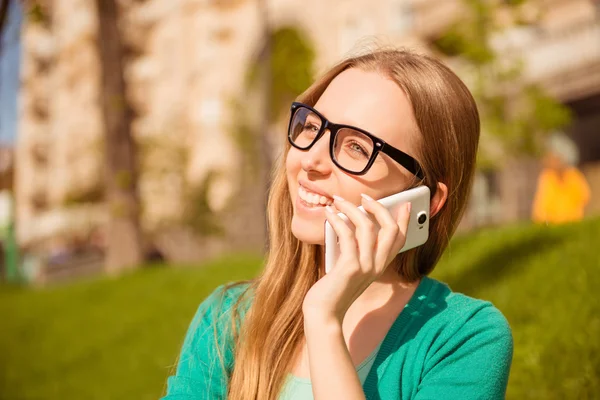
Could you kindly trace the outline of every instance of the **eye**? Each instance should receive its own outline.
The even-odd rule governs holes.
[[[348,146],[352,152],[354,152],[360,154],[361,156],[368,157],[370,156],[369,152],[359,143],[355,141],[348,142]]]
[[[320,128],[316,125],[312,123],[307,122],[304,126],[304,129],[309,130],[318,131],[319,129]]]
[[[303,131],[306,135],[307,134],[314,136],[319,132],[320,127],[314,123],[306,122],[303,127]]]

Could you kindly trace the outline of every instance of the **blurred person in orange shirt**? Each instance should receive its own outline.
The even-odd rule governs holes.
[[[584,210],[590,199],[590,190],[584,175],[575,167],[568,164],[562,155],[551,149],[544,159],[544,167],[539,176],[533,206],[532,218],[534,222],[553,223],[561,223],[581,220],[584,215]]]

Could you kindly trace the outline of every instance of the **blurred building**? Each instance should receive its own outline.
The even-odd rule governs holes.
[[[135,110],[134,133],[142,145],[144,171],[141,184],[146,230],[159,230],[163,222],[178,218],[185,182],[201,182],[210,172],[217,174],[209,193],[209,206],[216,211],[224,208],[236,192],[240,153],[229,132],[234,115],[230,102],[245,95],[244,79],[248,65],[262,46],[261,3],[255,0],[123,0],[123,24],[130,62],[126,71],[130,100]],[[99,103],[99,64],[96,42],[97,20],[92,0],[48,0],[41,15],[22,24],[22,63],[16,185],[18,239],[26,246],[60,233],[64,229],[87,229],[103,222],[105,211],[102,206],[102,124]],[[574,110],[576,118],[570,132],[580,148],[582,166],[592,186],[596,212],[600,198],[600,106],[600,21],[597,1],[588,0],[544,0],[543,14],[539,23],[523,26],[506,36],[511,44],[511,55],[524,58],[526,79],[538,82]],[[402,45],[426,51],[443,30],[461,18],[462,0],[274,0],[268,2],[268,19],[272,28],[292,26],[303,32],[316,51],[316,72],[320,72],[349,52],[376,43]],[[527,218],[538,166],[533,162],[525,168],[522,164],[508,165],[494,176],[478,176],[470,224]],[[263,221],[252,221],[252,211],[242,229],[255,230]],[[259,204],[248,199],[249,211]],[[180,150],[190,150],[183,159]]]
[[[573,112],[573,121],[565,133],[576,143],[579,155],[577,163],[584,173],[592,188],[592,201],[587,210],[588,214],[600,214],[600,0],[539,0],[526,2],[521,14],[522,22],[516,26],[503,31],[498,37],[494,38],[495,46],[503,57],[523,61],[523,81],[539,84]],[[496,170],[478,174],[475,179],[472,201],[463,221],[464,227],[498,223],[529,218],[537,179],[541,166],[540,160],[507,158],[507,163]],[[404,9],[408,11],[409,33],[417,42],[428,48],[453,24],[460,22],[465,14],[465,6],[463,0],[412,0],[404,3]],[[445,59],[461,76],[461,66],[450,57]],[[501,26],[510,17],[499,12],[498,22]],[[503,0],[498,2],[511,3],[511,0]]]
[[[586,214],[600,214],[600,2],[596,0],[543,0],[537,12],[537,23],[525,24],[506,32],[501,45],[507,49],[507,57],[519,57],[524,63],[524,80],[538,83],[561,102],[570,108],[573,114],[573,122],[564,132],[576,143],[579,155],[577,164],[584,173],[591,187],[592,199]],[[538,174],[541,168],[539,160],[523,160],[509,163],[497,173],[482,178],[481,183],[489,187],[480,204],[484,215],[494,222],[529,218]]]
[[[99,93],[99,63],[95,46],[95,20],[89,2],[54,1],[42,3],[48,8],[27,17],[22,26],[21,88],[19,98],[19,128],[16,144],[17,161],[15,191],[17,207],[17,231],[19,242],[26,247],[37,244],[83,222],[93,224],[102,220],[101,207],[93,203],[101,189],[101,120],[98,97]],[[69,209],[69,205],[81,200],[81,206],[75,210]],[[86,215],[82,221],[82,210]]]
[[[0,145],[0,191],[12,191],[14,183],[14,167],[15,165],[14,152],[12,147]]]
[[[238,186],[239,150],[231,139],[232,99],[243,99],[245,88],[243,84],[248,66],[262,46],[261,9],[256,1],[155,1],[123,2],[125,36],[131,57],[126,72],[130,100],[137,114],[133,129],[143,149],[148,149],[141,184],[145,228],[151,230],[176,217],[182,208],[179,199],[186,181],[200,182],[212,171],[217,177],[210,190],[210,207],[215,210],[225,207]],[[48,238],[68,232],[89,230],[104,220],[104,210],[98,201],[102,196],[102,129],[99,104],[99,61],[95,44],[97,23],[92,0],[56,0],[43,3],[43,12],[23,24],[23,51],[18,142],[17,195],[18,238],[25,247],[43,242]],[[409,32],[411,16],[404,1],[382,2],[383,7],[373,7],[367,0],[340,2],[286,0],[269,3],[268,12],[271,27],[293,26],[302,31],[317,51],[316,70],[322,70],[337,60],[365,35],[382,32],[391,44]],[[262,225],[255,212],[249,211],[246,216],[250,219],[242,229],[254,231]],[[186,159],[180,157],[180,148],[192,150]],[[329,15],[328,24],[315,24],[324,15]],[[247,207],[255,210],[257,202],[253,199]]]

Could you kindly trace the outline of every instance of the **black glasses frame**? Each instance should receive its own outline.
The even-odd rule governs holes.
[[[324,135],[325,131],[330,130],[330,137],[329,150],[331,159],[337,167],[348,173],[355,175],[362,175],[366,174],[373,164],[379,152],[383,152],[418,178],[422,180],[424,179],[423,171],[418,161],[404,152],[388,144],[383,140],[364,130],[353,126],[333,123],[328,120],[321,114],[311,106],[298,102],[293,102],[291,106],[291,114],[288,129],[288,140],[292,146],[300,150],[307,151]],[[349,170],[341,166],[336,160],[334,154],[334,144],[338,131],[343,128],[348,128],[359,132],[370,138],[373,142],[374,150],[367,164],[363,170],[359,172]],[[295,144],[292,139],[292,124],[296,111],[301,108],[306,108],[321,119],[321,126],[318,133],[310,144],[305,147],[301,147]]]

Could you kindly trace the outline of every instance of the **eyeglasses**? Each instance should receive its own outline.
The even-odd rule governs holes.
[[[291,107],[291,116],[288,131],[288,139],[291,145],[300,150],[309,150],[324,134],[326,130],[330,130],[330,156],[336,166],[350,174],[363,175],[371,168],[379,152],[383,152],[418,178],[424,179],[423,171],[419,163],[412,157],[366,131],[352,126],[332,123],[312,107],[295,101]]]

